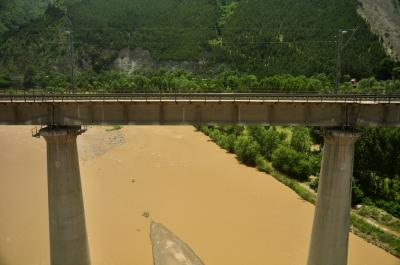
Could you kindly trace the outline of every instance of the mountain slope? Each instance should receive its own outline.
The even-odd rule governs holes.
[[[352,29],[359,26],[358,30],[351,39],[344,51],[343,63],[345,72],[355,77],[373,75],[375,64],[385,57],[378,38],[371,34],[366,24],[356,13],[357,2],[350,0],[309,1],[287,0],[283,1],[277,0],[247,0],[240,3],[236,11],[223,31],[224,51],[224,56],[231,59],[230,62],[245,71],[273,74],[278,73],[304,74],[309,75],[317,72],[334,73],[336,58],[336,36],[339,29]],[[345,42],[350,38],[350,32],[345,37]]]
[[[346,46],[343,56],[343,65],[344,73],[355,77],[373,76],[377,71],[377,65],[386,56],[378,37],[371,33],[368,26],[357,13],[357,3],[353,0],[228,0],[112,0],[84,0],[80,1],[42,0],[35,5],[33,1],[19,0],[10,6],[11,0],[0,0],[8,8],[0,10],[0,22],[11,30],[0,35],[0,71],[13,76],[23,75],[28,70],[38,76],[57,75],[65,75],[68,71],[67,41],[66,30],[74,32],[76,56],[75,60],[78,71],[93,71],[98,73],[109,70],[114,64],[121,50],[128,51],[138,47],[150,51],[155,60],[173,60],[177,61],[194,60],[210,67],[216,64],[225,63],[231,68],[261,76],[277,74],[311,75],[317,73],[325,73],[333,77],[335,72],[336,56],[336,35],[339,29],[358,29],[353,36],[349,33],[345,37]],[[11,27],[5,18],[15,17],[21,19]],[[32,5],[36,6],[31,13],[25,10]]]

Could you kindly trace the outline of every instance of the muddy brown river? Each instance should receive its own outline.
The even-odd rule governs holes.
[[[130,126],[118,131],[106,131],[107,127],[93,127],[78,139],[84,199],[92,265],[153,265],[149,232],[150,221],[162,223],[188,244],[207,265],[253,265],[257,264],[288,265],[299,265],[306,264],[314,207],[272,177],[240,164],[233,155],[227,153],[191,126]],[[0,265],[49,265],[49,255],[45,140],[31,137],[30,131],[32,127],[0,126]],[[349,265],[400,265],[400,260],[380,249],[351,234],[350,238]]]

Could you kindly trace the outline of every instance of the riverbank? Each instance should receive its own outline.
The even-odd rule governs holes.
[[[228,152],[236,154],[238,160],[243,162],[244,158],[249,159],[244,163],[255,166],[259,171],[267,173],[294,191],[302,198],[310,203],[315,204],[316,200],[316,193],[312,188],[315,181],[310,181],[309,175],[305,174],[302,178],[295,179],[296,172],[294,171],[295,165],[291,165],[287,171],[291,173],[291,177],[277,169],[273,167],[274,163],[266,160],[264,156],[259,153],[259,149],[250,147],[256,143],[252,136],[249,128],[243,128],[243,131],[239,134],[244,136],[239,136],[235,133],[226,134],[224,128],[203,126],[199,126],[198,129],[208,136],[213,141],[222,148],[227,150]],[[350,230],[367,241],[381,248],[395,256],[400,258],[400,239],[397,232],[400,221],[391,215],[375,207],[361,206],[358,210],[352,209],[350,213],[350,221],[351,225]],[[281,144],[287,144],[291,142],[292,135],[292,131],[282,128],[277,128],[276,131],[284,132],[285,139]],[[244,149],[253,150],[244,156],[241,149],[237,149],[240,137],[246,137],[247,141]],[[286,157],[284,163],[291,160]],[[301,183],[300,179],[304,180]]]

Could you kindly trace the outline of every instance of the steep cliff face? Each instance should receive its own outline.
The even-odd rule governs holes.
[[[396,0],[358,0],[359,5],[358,8],[358,12],[366,21],[370,26],[372,31],[380,36],[383,41],[383,44],[387,53],[395,60],[400,61],[400,1]]]

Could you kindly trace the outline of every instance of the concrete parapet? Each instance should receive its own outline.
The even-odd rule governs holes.
[[[50,249],[51,265],[89,265],[90,262],[83,201],[76,139],[78,135],[82,133],[81,126],[50,126],[40,130],[39,134],[45,138],[47,145],[48,196],[49,213]]]

